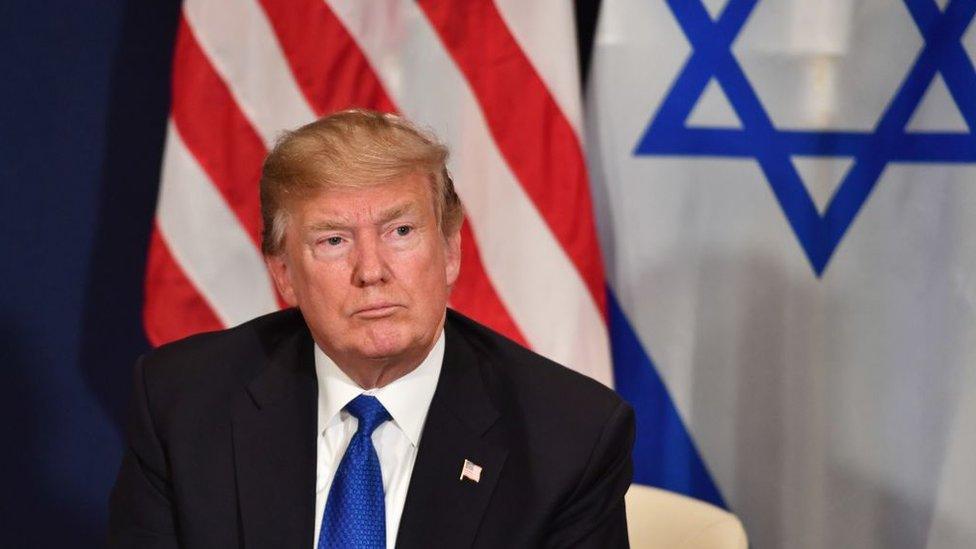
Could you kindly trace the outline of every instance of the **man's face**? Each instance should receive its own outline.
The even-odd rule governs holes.
[[[340,365],[356,366],[370,363],[414,366],[422,360],[440,333],[450,290],[458,275],[460,259],[460,237],[457,233],[446,239],[438,226],[429,180],[425,175],[415,174],[387,183],[360,189],[331,189],[290,207],[283,248],[278,256],[266,258],[279,291],[287,303],[301,310],[318,345]]]

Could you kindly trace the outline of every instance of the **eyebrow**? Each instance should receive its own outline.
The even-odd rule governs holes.
[[[410,213],[414,209],[412,204],[409,203],[394,207],[380,214],[377,224],[380,225],[384,224]]]
[[[351,224],[343,220],[328,219],[308,225],[307,230],[311,232],[321,232],[337,230],[348,230]],[[412,212],[414,208],[412,204],[404,204],[388,209],[380,214],[375,224],[382,225]]]

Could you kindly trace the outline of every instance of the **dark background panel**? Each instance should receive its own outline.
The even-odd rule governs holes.
[[[589,69],[592,52],[593,40],[596,28],[601,0],[575,0],[575,12],[577,28],[577,37],[580,68],[580,73],[584,85],[589,73]],[[585,84],[583,88],[585,91]]]
[[[133,360],[148,348],[140,320],[146,246],[155,201],[168,101],[168,76],[178,2],[19,2],[5,2],[0,9],[0,64],[3,76],[0,106],[0,238],[3,286],[0,296],[0,362],[4,376],[0,413],[4,419],[2,464],[6,479],[0,497],[3,526],[0,543],[4,547],[104,546],[107,496],[122,451],[121,425]]]

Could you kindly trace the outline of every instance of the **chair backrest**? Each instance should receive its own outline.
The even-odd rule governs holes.
[[[639,485],[632,485],[626,496],[628,531],[631,547],[635,549],[747,549],[748,544],[746,533],[739,519],[731,513],[704,502],[668,491]]]

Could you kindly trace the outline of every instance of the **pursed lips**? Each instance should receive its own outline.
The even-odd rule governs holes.
[[[404,306],[390,302],[379,302],[362,307],[356,310],[352,316],[365,319],[374,319],[386,317],[393,314]]]

